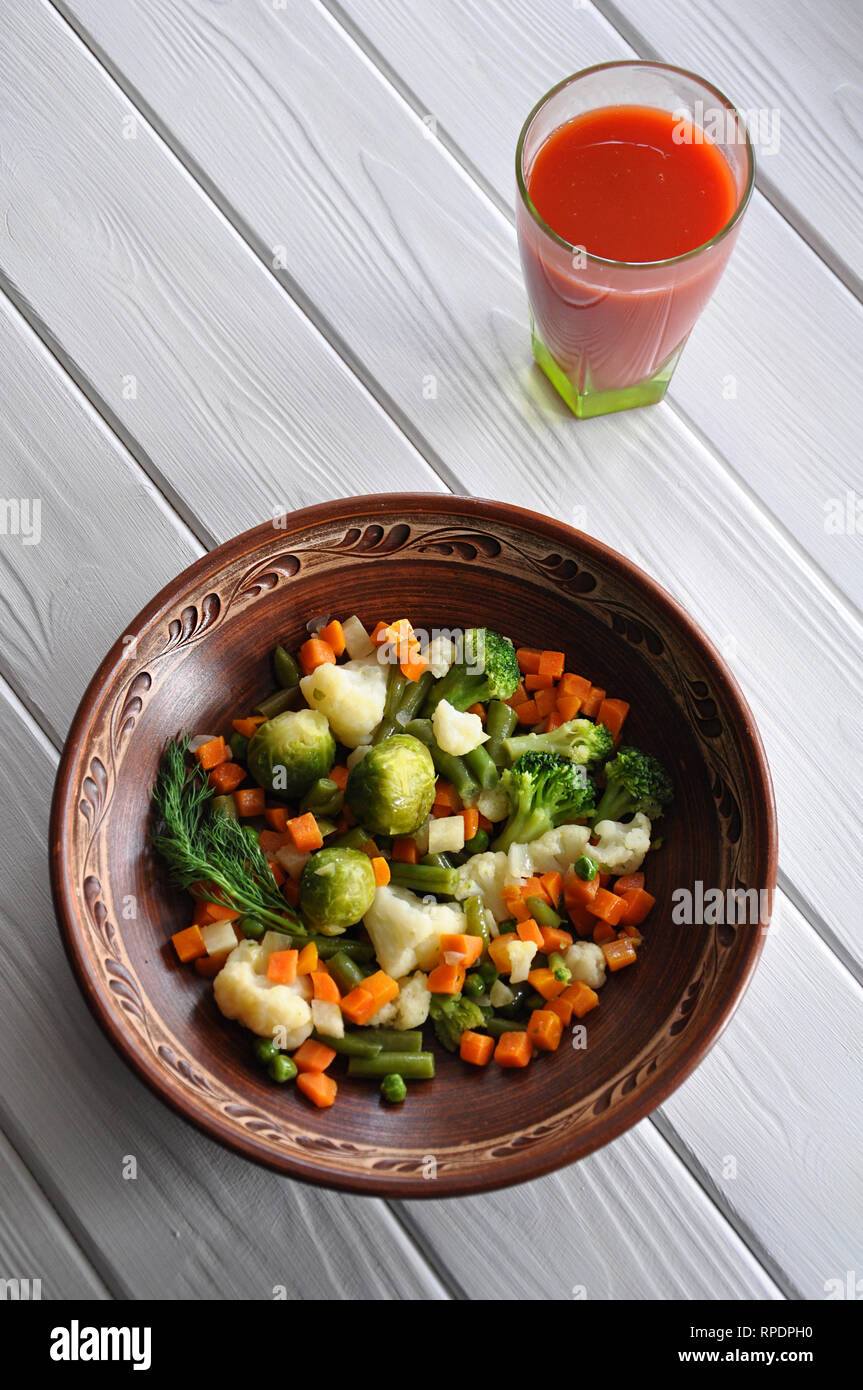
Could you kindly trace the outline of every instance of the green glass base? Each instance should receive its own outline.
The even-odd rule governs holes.
[[[555,361],[543,343],[532,329],[531,338],[534,358],[559,394],[578,418],[589,418],[657,403],[663,399],[684,345],[682,342],[662,367],[651,379],[615,390],[587,390],[581,394]]]

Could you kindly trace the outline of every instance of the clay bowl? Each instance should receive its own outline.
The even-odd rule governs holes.
[[[651,1112],[694,1069],[729,1019],[759,958],[766,921],[754,926],[674,926],[671,892],[688,884],[773,890],[776,874],[775,814],[769,773],[751,713],[730,673],[693,621],[646,575],[602,544],[548,517],[485,500],[407,494],[342,500],[311,508],[245,533],[200,560],[160,593],[106,656],[80,705],[62,757],[53,804],[51,847],[56,907],[68,954],[91,1008],[119,1051],[159,1096],[200,1128],[242,1154],[299,1179],[363,1193],[415,1197],[470,1193],[529,1179],[582,1158]],[[169,935],[189,923],[188,899],[169,890],[146,844],[148,800],[161,748],[179,728],[218,730],[272,687],[268,656],[278,640],[295,647],[305,636],[309,617],[355,612],[366,622],[405,615],[424,628],[486,624],[525,644],[565,649],[570,667],[632,703],[626,737],[654,751],[674,773],[677,795],[662,851],[650,857],[650,888],[657,898],[638,965],[611,978],[587,1024],[588,1048],[563,1047],[521,1072],[471,1068],[441,1051],[436,1080],[413,1087],[403,1107],[386,1107],[372,1085],[341,1078],[337,1105],[316,1111],[292,1087],[276,1088],[250,1061],[248,1035],[217,1013],[210,984],[175,960]]]

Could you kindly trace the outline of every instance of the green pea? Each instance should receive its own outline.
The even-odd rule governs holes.
[[[476,999],[482,996],[485,992],[486,987],[485,982],[479,972],[473,972],[467,975],[462,992],[465,996],[471,999]]]
[[[280,1084],[292,1081],[297,1075],[297,1067],[289,1056],[279,1053],[269,1062],[267,1070],[272,1080]]]
[[[263,1065],[267,1066],[275,1057],[279,1055],[279,1050],[275,1041],[271,1038],[256,1038],[253,1044],[253,1051],[258,1061]]]
[[[396,1073],[392,1073],[385,1076],[381,1083],[381,1092],[383,1099],[389,1103],[397,1104],[405,1100],[407,1093],[407,1086],[402,1076]]]
[[[243,916],[239,921],[239,926],[241,931],[245,937],[254,940],[258,940],[262,939],[267,929],[262,923],[252,916]]]
[[[488,850],[490,840],[488,832],[480,828],[473,837],[465,843],[464,850],[469,855],[478,853],[482,853]]]
[[[582,855],[574,864],[574,871],[579,878],[585,881],[592,881],[596,876],[598,872],[598,864],[593,859],[586,855]]]
[[[490,987],[499,977],[499,972],[493,963],[489,960],[479,965],[477,972],[483,980],[486,987]]]

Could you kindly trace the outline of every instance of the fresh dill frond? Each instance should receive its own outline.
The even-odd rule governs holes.
[[[197,768],[189,769],[186,760],[188,737],[184,735],[166,745],[152,795],[155,822],[152,837],[153,847],[166,863],[171,884],[181,889],[193,890],[196,897],[225,905],[293,935],[306,935],[305,930],[276,887],[266,859],[253,832],[232,817],[213,814],[211,803],[213,792],[206,777]]]

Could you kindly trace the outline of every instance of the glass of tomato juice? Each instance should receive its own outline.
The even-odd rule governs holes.
[[[754,156],[743,119],[722,93],[694,74],[667,65],[634,61],[604,64],[578,72],[551,89],[528,115],[517,145],[517,231],[531,314],[532,349],[537,362],[577,417],[590,417],[657,402],[663,397],[689,333],[718,282],[733,246],[754,184]]]

